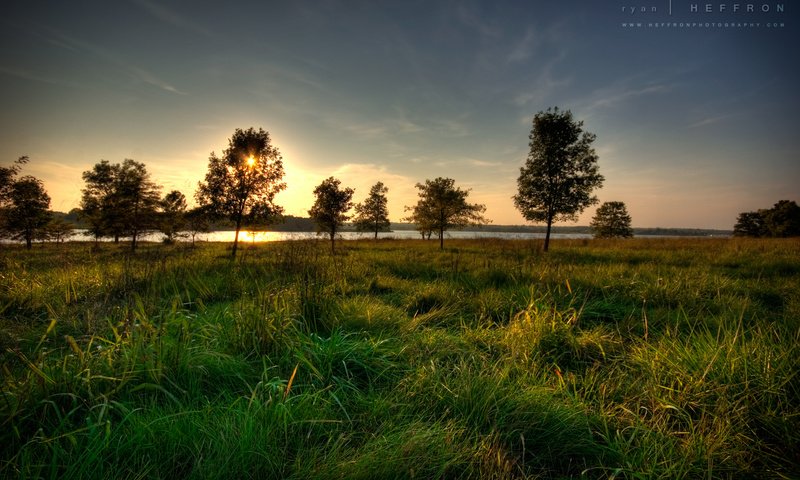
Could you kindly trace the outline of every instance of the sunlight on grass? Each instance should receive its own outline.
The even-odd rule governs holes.
[[[134,256],[109,244],[95,250],[83,244],[38,247],[27,253],[14,246],[0,253],[0,355],[3,367],[0,477],[393,478],[602,478],[791,477],[800,471],[800,387],[800,245],[795,241],[724,239],[557,241],[545,256],[528,241],[452,240],[443,252],[431,243],[409,240],[347,241],[333,257],[324,242],[301,241],[260,244],[244,250],[241,260],[230,263],[225,245],[183,246],[146,245]]]

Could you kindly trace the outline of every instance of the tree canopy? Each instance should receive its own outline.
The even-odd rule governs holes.
[[[160,186],[153,182],[144,164],[130,159],[125,159],[122,164],[112,164],[105,160],[95,164],[92,170],[83,172],[85,186],[82,192],[81,207],[90,226],[89,230],[97,239],[106,236],[112,236],[116,242],[123,236],[131,236],[131,249],[136,250],[138,236],[155,226],[156,212],[160,202]]]
[[[186,226],[186,214],[187,204],[186,199],[183,193],[177,190],[172,190],[164,196],[160,203],[161,211],[159,222],[159,230],[164,234],[166,243],[172,243],[181,235],[185,236],[187,234],[180,234],[181,230]]]
[[[733,232],[734,236],[765,237],[791,237],[800,236],[800,207],[795,201],[781,200],[770,209],[762,209],[752,212],[743,212],[739,214]]]
[[[50,198],[45,189],[41,180],[31,176],[25,176],[12,180],[6,190],[6,206],[2,209],[4,210],[1,228],[6,235],[15,240],[24,240],[28,250],[32,247],[32,241],[38,237],[43,237],[45,229],[51,218],[49,210]]]
[[[604,202],[597,210],[590,224],[592,230],[595,238],[610,238],[619,237],[626,238],[633,237],[633,230],[631,226],[631,218],[624,203],[620,201]]]
[[[597,136],[583,130],[583,121],[576,121],[569,110],[563,111],[555,108],[535,114],[529,140],[530,151],[518,178],[518,192],[513,198],[515,205],[526,220],[534,222],[545,222],[547,227],[544,248],[548,251],[551,229],[553,221],[577,220],[578,214],[599,200],[591,194],[594,189],[602,186],[604,178],[599,172],[596,153],[592,146]]]
[[[269,133],[260,128],[256,130],[252,127],[246,130],[236,129],[229,141],[229,145],[220,158],[213,151],[210,156],[205,180],[199,184],[196,196],[198,203],[214,216],[226,218],[235,223],[235,234],[232,252],[232,259],[236,256],[239,234],[243,224],[268,223],[280,217],[284,209],[273,202],[276,194],[285,189],[286,185],[283,181],[284,172],[281,154],[277,148],[271,144]]]
[[[353,207],[352,198],[354,193],[354,189],[348,187],[340,190],[341,181],[333,177],[329,177],[314,189],[315,201],[312,207],[308,212],[310,216],[316,223],[318,232],[325,232],[329,235],[331,243],[331,250],[334,251],[335,245],[335,236],[342,225],[350,218],[346,213]]]
[[[433,180],[426,180],[424,184],[417,183],[419,200],[415,206],[405,208],[412,213],[405,219],[417,224],[417,229],[424,233],[429,232],[437,232],[440,240],[440,249],[443,249],[444,239],[444,232],[451,229],[480,224],[489,222],[482,216],[486,209],[485,205],[466,203],[470,191],[455,187],[453,179],[449,178],[438,177]]]
[[[353,221],[358,231],[366,231],[373,232],[376,240],[379,232],[388,231],[390,226],[390,222],[388,216],[388,200],[386,196],[388,189],[382,182],[378,182],[371,187],[368,197],[361,203],[355,205],[355,209],[356,215]]]

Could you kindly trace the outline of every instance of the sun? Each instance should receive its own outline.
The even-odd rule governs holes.
[[[248,167],[252,167],[254,166],[256,161],[254,157],[252,155],[247,158],[247,163]]]

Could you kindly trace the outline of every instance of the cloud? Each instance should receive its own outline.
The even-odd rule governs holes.
[[[718,123],[724,120],[733,116],[735,116],[731,114],[723,115],[708,117],[694,123],[690,124],[687,128],[691,129],[698,128]]]
[[[605,108],[611,108],[628,101],[643,96],[658,93],[664,93],[670,90],[666,85],[655,84],[657,85],[651,85],[637,89],[628,89],[606,92],[590,104],[588,109],[593,111]]]
[[[29,80],[60,86],[65,86],[73,88],[80,88],[79,85],[69,82],[31,72],[25,69],[4,67],[0,65],[0,73],[19,78]]]
[[[466,161],[472,166],[481,168],[498,167],[504,165],[500,162],[493,162],[475,159],[470,159]]]
[[[481,35],[485,37],[499,37],[502,33],[502,29],[499,27],[488,22],[473,8],[467,5],[463,2],[459,2],[458,6],[456,9],[456,15],[458,19],[463,25],[476,31]]]
[[[562,76],[556,73],[556,68],[567,56],[567,49],[561,48],[555,57],[549,60],[541,69],[539,73],[534,80],[530,82],[534,87],[519,93],[513,98],[513,103],[520,107],[522,107],[532,104],[540,105],[547,102],[548,97],[559,91],[564,89],[570,85],[573,80],[571,75]]]
[[[147,0],[134,0],[134,3],[138,5],[144,10],[160,21],[173,26],[202,35],[208,37],[213,37],[213,33],[204,27],[190,20],[186,17],[164,6],[153,3]]]
[[[101,47],[88,42],[71,37],[61,33],[53,32],[56,37],[56,44],[71,50],[90,54],[102,60],[115,66],[119,69],[140,82],[145,83],[174,94],[185,95],[188,94],[180,90],[157,76],[151,72],[135,65],[126,62],[113,53]]]

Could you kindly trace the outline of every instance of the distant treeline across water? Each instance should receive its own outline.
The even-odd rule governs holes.
[[[296,240],[327,239],[322,235],[318,235],[314,232],[258,231],[254,232],[242,230],[239,237],[239,242],[262,242]],[[544,232],[519,232],[475,230],[465,230],[461,231],[449,231],[444,234],[446,239],[477,239],[488,238],[511,239],[535,239],[544,238]],[[197,234],[194,240],[208,242],[233,242],[235,231],[220,230],[211,232]],[[421,235],[416,231],[407,229],[380,233],[378,239],[420,239]],[[559,232],[550,235],[555,239],[588,239],[593,237],[587,232]],[[345,231],[340,233],[340,238],[347,240],[368,239],[373,238],[374,233],[366,232]],[[69,241],[94,241],[93,237],[85,229],[76,229],[74,236],[70,237]],[[728,232],[716,235],[685,235],[664,233],[664,234],[642,234],[638,237],[684,236],[730,236]],[[162,241],[164,235],[156,231],[141,237],[141,241],[156,242]],[[178,238],[178,241],[192,241],[190,236]],[[107,237],[100,240],[106,242],[114,240]],[[130,240],[121,237],[120,241]]]

